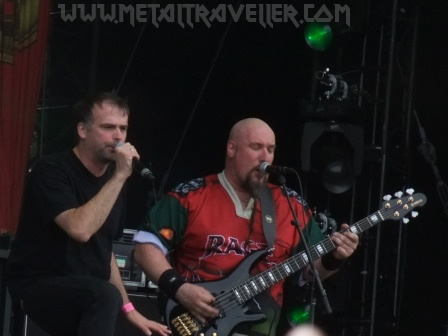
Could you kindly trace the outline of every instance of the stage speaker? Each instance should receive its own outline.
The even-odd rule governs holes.
[[[133,304],[136,309],[144,316],[149,319],[157,322],[162,323],[162,316],[159,311],[158,302],[156,293],[128,293],[129,299]],[[142,336],[143,334],[140,330],[135,327],[125,318],[124,314],[119,313],[117,320],[115,331],[115,336]]]

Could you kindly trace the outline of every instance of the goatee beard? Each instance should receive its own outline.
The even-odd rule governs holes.
[[[244,188],[253,198],[258,199],[260,198],[261,192],[262,187],[266,185],[266,183],[265,179],[264,179],[260,181],[254,181],[249,174],[244,182],[243,186]]]

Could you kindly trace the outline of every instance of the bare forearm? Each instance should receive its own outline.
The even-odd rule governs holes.
[[[137,243],[136,246],[134,255],[136,261],[145,273],[153,282],[157,283],[162,273],[171,267],[165,256],[161,250],[154,245],[149,243]]]
[[[117,287],[120,292],[121,295],[123,300],[123,304],[125,304],[129,302],[129,300],[126,289],[125,289],[119,270],[114,254],[112,252],[110,264],[111,270],[111,275],[109,281],[112,284]]]
[[[184,283],[173,293],[165,292],[169,296],[179,301],[183,307],[189,311],[204,324],[207,319],[216,317],[219,313],[218,309],[212,305],[215,299],[212,294],[202,287],[192,284]],[[140,243],[136,245],[135,256],[137,262],[147,275],[154,282],[158,283],[162,273],[171,268],[164,254],[159,248],[152,244],[148,243]]]
[[[77,208],[68,210],[62,213],[55,218],[56,223],[73,238],[76,240],[84,242],[90,239],[91,236],[99,230],[104,223],[117,199],[126,179],[126,178],[114,175],[100,190],[92,199],[83,205]]]

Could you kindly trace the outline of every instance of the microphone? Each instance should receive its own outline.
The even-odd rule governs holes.
[[[144,179],[148,179],[150,181],[156,180],[153,174],[150,169],[146,168],[136,157],[133,157],[132,161],[133,165],[133,169],[141,175]],[[125,143],[121,142],[118,142],[115,147],[119,147],[123,145]]]
[[[147,168],[135,157],[134,157],[132,161],[133,161],[133,166],[134,170],[138,172],[142,177],[151,181],[155,180],[155,178],[152,172]]]
[[[269,174],[278,174],[291,173],[295,173],[295,171],[293,168],[277,166],[269,164],[268,162],[262,162],[259,167],[259,172],[264,175]]]

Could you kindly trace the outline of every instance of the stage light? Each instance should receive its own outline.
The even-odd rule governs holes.
[[[314,50],[320,51],[324,51],[328,49],[332,41],[333,37],[333,33],[331,28],[328,24],[324,23],[315,22],[311,22],[306,26],[304,31],[306,43]]]
[[[330,68],[325,68],[316,72],[315,79],[318,83],[315,88],[315,97],[313,101],[302,101],[300,107],[300,114],[304,122],[302,138],[301,159],[302,170],[313,172],[319,176],[325,188],[332,193],[342,193],[350,189],[356,178],[361,172],[364,148],[364,132],[361,126],[363,119],[363,113],[358,104],[359,95],[356,85],[349,86],[341,74],[330,73]]]
[[[342,193],[350,189],[356,178],[360,173],[362,168],[364,141],[363,129],[358,125],[345,124],[333,122],[307,122],[304,126],[302,138],[301,159],[302,170],[307,171],[311,171],[319,176],[323,185],[329,192],[337,194]]]
[[[310,316],[310,305],[308,304],[298,304],[288,308],[286,312],[287,318],[288,321],[291,326],[295,326],[301,324],[310,322],[311,317]]]

